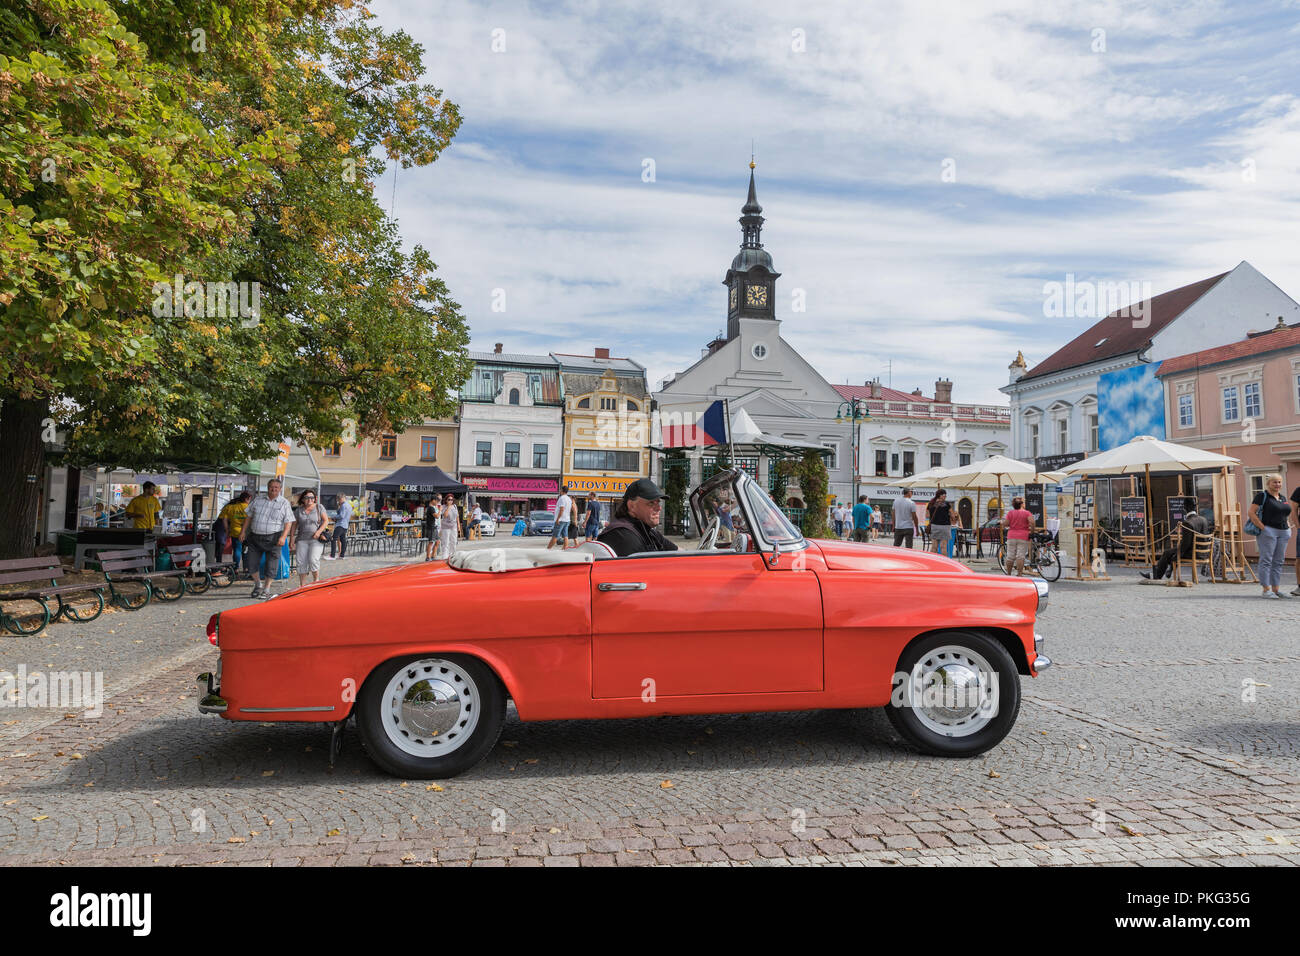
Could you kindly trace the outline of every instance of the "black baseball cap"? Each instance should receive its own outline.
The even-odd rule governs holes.
[[[651,500],[667,498],[666,494],[649,478],[640,478],[627,487],[623,497],[625,502],[635,498],[639,498]]]

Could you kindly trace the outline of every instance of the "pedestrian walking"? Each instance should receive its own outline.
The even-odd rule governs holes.
[[[422,531],[422,535],[426,543],[426,550],[425,561],[435,560],[437,554],[440,531],[440,522],[442,510],[439,499],[434,499],[426,506]]]
[[[1006,570],[1009,575],[1014,567],[1017,576],[1024,576],[1024,565],[1029,555],[1029,544],[1035,521],[1033,513],[1024,508],[1024,500],[1020,497],[1013,497],[1011,510],[1005,513],[1001,522],[1007,529],[1006,549],[1005,554]]]
[[[1249,508],[1249,518],[1261,531],[1257,538],[1259,553],[1259,580],[1263,590],[1262,597],[1278,599],[1287,596],[1280,592],[1282,566],[1285,560],[1286,547],[1292,533],[1292,507],[1282,493],[1282,476],[1276,474],[1267,476],[1264,491],[1259,492],[1253,499]]]
[[[584,531],[584,537],[586,541],[594,541],[600,532],[600,504],[595,492],[591,491],[587,497],[583,521]]]
[[[862,495],[852,509],[853,541],[865,543],[867,541],[872,519],[875,511],[869,506],[867,495]]]
[[[931,503],[930,514],[930,551],[944,555],[951,544],[952,518],[952,507],[947,501],[945,490],[939,489]]]
[[[343,497],[340,502],[330,541],[330,553],[326,559],[334,560],[337,545],[339,558],[346,558],[347,540],[353,509],[350,501],[347,497]]]
[[[439,549],[443,559],[449,560],[456,551],[460,521],[459,509],[452,494],[446,494],[439,519]]]
[[[249,492],[243,491],[224,506],[219,513],[218,520],[223,523],[228,540],[233,540],[232,559],[237,567],[241,566],[243,554],[243,543],[241,537],[245,521],[248,504],[252,496]],[[217,557],[218,561],[223,560],[224,550],[224,542],[220,542]]]
[[[894,539],[893,543],[895,547],[904,546],[909,549],[913,548],[918,518],[918,509],[912,498],[912,489],[904,489],[900,499],[893,509],[894,525]]]
[[[254,582],[251,598],[268,598],[272,596],[273,581],[278,578],[282,549],[288,539],[294,519],[293,508],[282,494],[283,481],[274,477],[267,484],[266,496],[254,499],[247,507],[245,523],[241,531],[241,539],[244,543],[246,567]],[[263,584],[261,566],[264,555],[266,562],[266,578]]]
[[[316,492],[308,490],[299,496],[293,529],[294,547],[296,551],[299,587],[305,586],[309,575],[314,583],[319,580],[320,562],[326,538],[330,530],[329,518],[324,509],[318,505]]]
[[[483,515],[481,507],[476,503],[468,521],[470,532],[469,537],[475,540],[480,540],[482,536],[480,525]]]
[[[568,525],[573,516],[574,504],[573,499],[568,495],[569,487],[566,483],[562,488],[562,492],[556,503],[556,515],[551,539],[547,545],[548,551],[558,540],[562,550],[567,548]]]
[[[879,507],[871,509],[870,524],[870,538],[873,542],[878,538],[882,528],[882,522],[881,509]]]
[[[832,518],[835,535],[838,539],[843,537],[844,520],[844,509],[842,503],[836,502],[832,510]]]

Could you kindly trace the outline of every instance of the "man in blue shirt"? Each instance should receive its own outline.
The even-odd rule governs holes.
[[[862,495],[852,509],[853,525],[853,541],[866,543],[869,539],[871,525],[872,509],[867,503],[867,496]]]
[[[336,545],[339,551],[338,558],[346,557],[347,538],[352,510],[350,500],[345,497],[340,502],[330,544],[330,554],[326,559],[334,561]]]

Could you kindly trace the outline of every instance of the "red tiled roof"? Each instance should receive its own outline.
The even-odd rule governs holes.
[[[1150,322],[1145,327],[1135,328],[1132,310],[1139,306],[1129,306],[1110,314],[1028,371],[1019,381],[1024,381],[1105,359],[1140,351],[1149,345],[1154,335],[1177,318],[1228,273],[1227,272],[1172,290],[1143,301],[1140,308]]]
[[[894,389],[881,385],[879,398],[886,401],[899,402],[932,403],[936,400],[932,397],[920,396]],[[846,400],[857,399],[872,399],[871,386],[867,385],[860,386],[854,385],[834,385],[835,390]]]
[[[1289,348],[1300,348],[1300,325],[1293,325],[1282,329],[1272,330],[1226,345],[1173,357],[1162,362],[1156,374],[1161,377],[1200,367],[1205,367],[1272,351]]]

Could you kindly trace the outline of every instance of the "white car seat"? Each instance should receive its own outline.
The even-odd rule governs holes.
[[[452,555],[448,562],[449,567],[461,571],[497,573],[564,564],[580,564],[591,563],[595,558],[590,552],[579,553],[578,549],[563,551],[553,551],[519,548],[488,548],[482,549],[459,551]]]
[[[592,540],[579,545],[576,549],[572,549],[571,553],[581,553],[593,555],[594,560],[602,560],[619,556],[609,545],[599,541]]]

